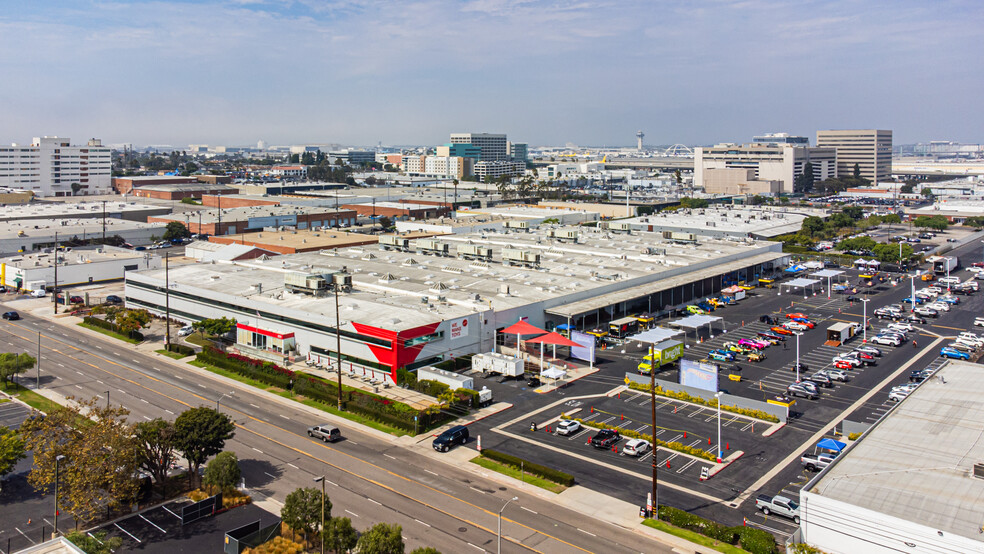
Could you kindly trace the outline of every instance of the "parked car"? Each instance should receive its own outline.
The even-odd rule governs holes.
[[[788,386],[786,392],[788,396],[796,396],[813,400],[819,398],[819,392],[814,384],[808,381],[802,381],[798,383],[793,383]]]
[[[905,332],[911,332],[916,329],[910,323],[904,322],[894,322],[887,325],[887,328],[890,329]]]
[[[856,350],[849,352],[845,353],[843,356],[860,360],[864,365],[875,365],[876,361],[875,356],[869,353]]]
[[[774,317],[769,315],[761,315],[759,321],[770,325],[774,325],[778,323],[778,319]]]
[[[588,443],[596,448],[610,448],[621,439],[620,433],[616,430],[612,429],[602,429],[595,434],[588,442]]]
[[[30,294],[31,297],[38,298],[45,297],[47,294],[45,290],[43,289],[39,289],[32,291]]]
[[[798,312],[794,312],[792,313],[787,313],[785,317],[788,319],[808,319],[808,315]]]
[[[448,452],[454,445],[464,444],[469,440],[469,432],[467,427],[462,425],[457,425],[443,432],[433,441],[432,445],[435,450],[441,452]]]
[[[783,327],[777,326],[775,326],[770,328],[771,331],[777,334],[782,335],[790,335],[794,334],[790,330]]]
[[[768,516],[771,512],[791,519],[798,525],[800,521],[799,505],[794,501],[788,498],[781,496],[770,497],[766,495],[759,495],[756,500],[756,508],[762,511],[764,515]]]
[[[709,358],[716,361],[728,362],[733,360],[733,358],[726,356],[724,352],[715,350],[708,354]],[[733,354],[729,352],[727,354]]]
[[[622,450],[623,454],[637,457],[642,455],[649,451],[650,447],[650,443],[648,441],[641,439],[632,439],[627,441]]]
[[[935,318],[938,317],[939,313],[938,311],[927,307],[918,307],[913,310],[914,314],[915,313],[922,316]]]
[[[970,356],[968,353],[959,350],[950,346],[946,346],[941,348],[940,352],[940,356],[952,359],[969,360]]]
[[[855,347],[854,351],[862,352],[873,355],[873,356],[880,357],[882,354],[881,350],[875,347],[867,345],[863,345]]]
[[[892,391],[889,393],[888,400],[898,402],[900,402],[906,398],[912,392],[908,390],[898,390],[896,391]]]
[[[838,362],[845,362],[849,363],[853,367],[860,367],[864,364],[861,359],[844,355],[838,355],[833,358],[832,362],[836,364]]]
[[[904,320],[914,323],[923,324],[927,324],[927,320],[917,314],[912,313],[908,315]]]
[[[743,338],[738,341],[738,344],[745,346],[749,346],[758,349],[763,349],[769,346],[768,343],[763,342],[752,339],[747,339]]]
[[[830,388],[834,386],[831,380],[824,372],[820,371],[806,378],[806,380],[814,383],[820,387]]]
[[[848,302],[860,302],[861,300],[859,297],[852,295],[848,296],[844,299]]]
[[[747,360],[750,362],[760,362],[765,360],[766,358],[765,354],[760,352],[752,352],[747,355]]]
[[[783,324],[783,327],[792,331],[804,331],[810,329],[806,324],[800,323],[796,321],[790,321]]]
[[[574,434],[582,429],[582,425],[578,421],[568,420],[563,420],[563,419],[558,422],[556,429],[558,435],[567,436]]]
[[[785,340],[785,338],[779,335],[771,333],[761,332],[757,334],[758,336],[774,344],[776,344]]]
[[[799,372],[802,373],[808,371],[809,367],[807,364],[800,362],[799,365]],[[797,371],[797,364],[794,362],[791,367],[790,366],[791,371]]]
[[[830,368],[823,371],[830,379],[843,382],[849,382],[849,377],[847,371],[843,368]]]
[[[833,362],[833,368],[840,370],[849,370],[854,368],[854,365],[848,361],[842,360],[838,360]]]
[[[876,344],[891,346],[900,346],[902,343],[901,339],[891,336],[876,336],[869,340]]]
[[[116,295],[108,295],[105,300],[105,303],[114,304],[119,304],[123,302],[122,298]]]
[[[984,326],[984,318],[978,317],[976,317],[974,323],[975,326]]]
[[[20,319],[18,312],[14,311],[7,311],[2,314],[2,319],[4,320],[15,321]]]
[[[178,337],[183,337],[191,335],[194,331],[194,329],[190,324],[179,329],[177,333]]]
[[[809,471],[818,471],[825,468],[837,458],[837,453],[820,453],[818,454],[809,454],[801,456],[801,465]]]
[[[706,315],[707,313],[706,311],[695,305],[691,305],[686,307],[687,313],[697,315]]]

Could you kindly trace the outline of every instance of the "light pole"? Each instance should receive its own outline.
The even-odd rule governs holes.
[[[216,411],[219,411],[220,407],[220,402],[223,398],[227,397],[231,397],[235,395],[235,391],[230,391],[232,392],[226,393],[224,394],[217,399],[216,400]]]
[[[796,382],[799,383],[800,381],[800,343],[799,339],[803,332],[795,332],[796,340]]]
[[[63,455],[57,455],[55,459],[55,500],[54,523],[54,527],[52,537],[54,539],[57,535],[57,526],[59,511],[58,507],[59,493],[59,462],[66,457]]]
[[[515,496],[507,501],[498,512],[498,517],[497,540],[497,554],[501,554],[501,526],[502,514],[504,510],[508,504],[519,499]]]
[[[653,451],[652,464],[652,496],[653,502],[651,508],[653,514],[658,520],[658,464],[657,466],[658,451],[656,419],[655,376],[655,362],[654,355],[651,359],[650,372],[651,379],[650,384],[651,430],[652,428],[652,445]],[[650,353],[654,349],[651,344]]]
[[[863,304],[863,324],[862,322],[863,330],[863,343],[867,343],[867,332],[866,309],[866,305],[871,300],[866,297],[861,300]]]
[[[337,379],[338,397],[337,402],[339,411],[343,410],[342,395],[342,376],[341,353],[340,328],[341,326],[339,312],[339,303],[338,292],[339,284],[333,284],[335,298],[336,332],[336,351]]]
[[[910,313],[914,313],[915,303],[915,294],[914,281],[916,277],[920,275],[920,272],[917,270],[914,274],[910,275],[911,285],[910,308]]]
[[[41,349],[41,333],[39,330],[38,335],[37,351],[36,368],[36,390],[40,390],[40,371]]]
[[[54,272],[54,285],[53,289],[54,301],[54,312],[57,316],[58,310],[58,289],[57,285],[58,271],[58,234],[56,231],[54,234]]]
[[[717,445],[716,449],[717,451],[717,462],[721,464],[722,453],[720,448],[721,436],[721,397],[724,393],[720,391],[714,395],[717,400]],[[798,335],[797,337],[797,343],[798,341]],[[798,359],[797,362],[798,365]]]
[[[106,396],[106,408],[108,409],[110,406],[110,392],[108,389],[106,392],[105,390]]]
[[[165,300],[166,316],[165,320],[166,330],[165,334],[166,344],[165,350],[169,351],[170,343],[170,321],[169,298],[169,251],[165,255]]]
[[[314,482],[320,482],[322,486],[321,507],[321,554],[325,553],[324,537],[325,533],[325,486],[326,476],[322,474],[322,476],[314,478]]]

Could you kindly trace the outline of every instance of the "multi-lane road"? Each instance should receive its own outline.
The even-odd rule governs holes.
[[[281,500],[296,487],[315,486],[314,476],[326,475],[334,515],[350,517],[357,528],[364,529],[378,522],[400,523],[408,546],[433,546],[444,552],[496,551],[498,513],[507,500],[519,496],[502,515],[502,551],[507,552],[646,552],[670,551],[647,537],[558,505],[545,497],[509,487],[405,445],[406,441],[387,440],[344,425],[346,440],[329,445],[307,439],[305,428],[321,421],[304,407],[274,401],[239,386],[234,396],[224,396],[235,388],[228,382],[158,356],[141,353],[112,339],[94,336],[61,321],[57,323],[21,312],[23,320],[0,323],[0,341],[7,344],[6,350],[36,352],[38,336],[41,332],[41,387],[66,396],[97,397],[128,407],[133,421],[175,417],[185,409],[200,405],[215,406],[221,396],[221,409],[236,421],[236,437],[226,446],[240,457],[247,488],[253,493]],[[31,372],[19,380],[31,386],[35,377]]]

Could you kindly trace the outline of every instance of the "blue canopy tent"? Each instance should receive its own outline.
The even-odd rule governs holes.
[[[816,447],[822,449],[831,450],[837,452],[841,452],[846,445],[845,443],[841,442],[829,438],[825,438],[817,443]]]
[[[784,270],[785,273],[793,273],[793,274],[805,271],[806,267],[799,265],[795,265],[789,267]]]
[[[556,329],[563,330],[568,330],[575,329],[575,325],[568,324],[564,323],[566,324],[561,324],[556,326]]]

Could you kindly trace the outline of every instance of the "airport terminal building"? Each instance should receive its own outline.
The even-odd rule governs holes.
[[[589,329],[627,315],[644,312],[656,313],[714,294],[729,283],[769,274],[789,260],[780,243],[708,238],[682,243],[655,233],[615,235],[602,230],[559,226],[531,231],[486,232],[426,238],[382,237],[380,244],[237,261],[172,267],[166,284],[162,269],[126,273],[126,304],[164,314],[166,289],[172,318],[186,321],[228,316],[240,322],[239,347],[249,354],[270,359],[335,358],[336,332],[341,336],[343,365],[370,370],[377,376],[393,379],[398,368],[412,369],[461,355],[492,350],[497,331],[523,318],[535,325],[553,328],[562,323]],[[335,290],[339,309],[336,320]]]

